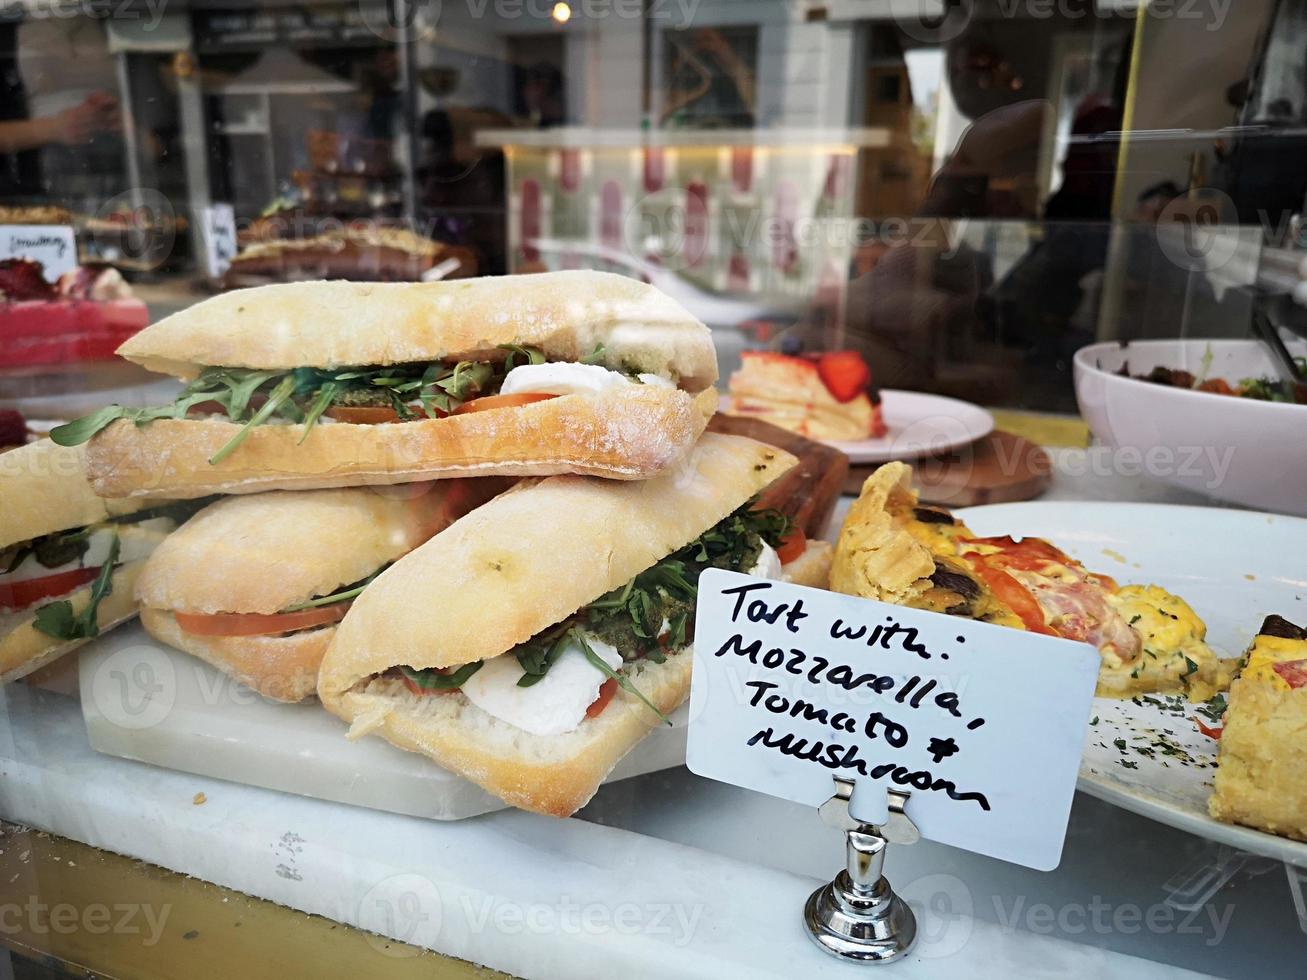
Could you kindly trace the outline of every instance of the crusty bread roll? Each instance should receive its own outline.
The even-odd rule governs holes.
[[[45,438],[0,454],[0,548],[60,531],[82,527],[158,505],[157,501],[106,499],[99,498],[88,482],[84,447],[61,447]]]
[[[36,612],[45,602],[3,618],[4,626],[0,628],[0,684],[19,679],[88,642],[84,639],[66,641],[47,635],[34,627]],[[111,576],[112,592],[101,600],[96,616],[100,634],[104,633],[135,615],[138,607],[133,595],[136,580],[145,562],[136,561],[119,566]],[[91,585],[87,585],[61,598],[71,602],[74,615],[85,609],[91,594]]]
[[[657,723],[656,715],[620,689],[608,709],[562,736],[532,736],[477,709],[461,693],[419,697],[380,675],[399,664],[419,669],[449,667],[498,656],[627,581],[707,530],[797,462],[790,454],[744,437],[706,433],[684,461],[651,480],[625,484],[568,475],[521,484],[463,519],[392,566],[369,587],[340,624],[319,673],[318,693],[327,708],[353,724],[352,735],[374,731],[400,747],[421,752],[520,807],[565,816],[585,803],[619,759]],[[643,660],[624,669],[629,680],[666,713],[688,695],[690,653],[681,650],[659,665]]]
[[[280,491],[222,499],[201,510],[153,552],[135,587],[145,628],[154,638],[198,657],[269,698],[294,702],[314,694],[319,663],[336,628],[330,625],[279,635],[251,636],[200,636],[185,632],[172,614],[178,611],[197,614],[236,613],[275,614],[314,597],[327,595],[372,575],[510,485],[507,479],[485,478],[379,488],[362,487],[314,491]]]
[[[157,640],[206,662],[266,698],[289,703],[301,701],[315,694],[317,676],[322,657],[335,633],[335,626],[330,625],[281,635],[220,637],[195,635],[183,631],[170,611],[141,607],[141,623],[149,634]]]
[[[237,451],[213,465],[207,461],[238,432],[239,425],[225,420],[158,420],[141,427],[120,419],[94,438],[87,449],[91,480],[96,492],[107,496],[192,498],[217,493],[239,494],[279,489],[304,489],[399,483],[452,477],[545,475],[579,473],[619,479],[643,479],[657,473],[683,454],[705,427],[715,408],[717,394],[711,389],[694,396],[683,391],[653,386],[633,386],[591,394],[563,396],[532,404],[430,420],[378,425],[335,423],[315,425],[301,444],[302,425],[275,424],[255,426]]]
[[[675,301],[650,285],[615,274],[591,271],[560,272],[421,283],[363,283],[336,281],[279,284],[220,294],[172,315],[136,334],[117,353],[151,370],[191,379],[205,366],[287,369],[302,366],[330,367],[503,357],[502,344],[538,346],[550,360],[578,361],[603,345],[605,367],[677,376],[684,390],[696,392],[714,384],[718,374],[710,331]]]

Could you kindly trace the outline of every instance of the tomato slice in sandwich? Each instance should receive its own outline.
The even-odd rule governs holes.
[[[178,625],[184,632],[201,636],[250,636],[286,633],[335,623],[342,620],[352,603],[340,602],[331,605],[291,612],[271,614],[233,613],[203,614],[174,612]]]
[[[600,687],[596,700],[589,705],[584,716],[588,718],[597,717],[606,707],[615,695],[618,685],[616,680],[612,678],[607,678]]]
[[[76,569],[38,578],[6,583],[0,581],[0,608],[13,609],[22,609],[46,599],[64,595],[94,580],[101,570],[97,567]]]
[[[782,539],[777,549],[778,558],[782,565],[789,563],[802,555],[806,549],[807,545],[806,536],[802,529],[795,528]]]
[[[339,422],[354,424],[373,424],[396,423],[401,421],[397,412],[394,408],[386,406],[335,406],[325,411],[327,416]]]
[[[522,393],[492,395],[473,399],[460,405],[452,414],[458,415],[503,408],[517,407],[557,397],[554,393],[538,392],[520,392]]]

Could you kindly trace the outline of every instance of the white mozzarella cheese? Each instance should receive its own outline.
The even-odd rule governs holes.
[[[764,541],[762,544],[760,553],[753,567],[747,570],[746,574],[756,577],[775,580],[779,580],[783,577],[782,565],[776,551]]]
[[[586,711],[595,700],[606,675],[591,663],[577,644],[571,642],[541,680],[529,687],[518,687],[517,683],[524,673],[515,656],[503,655],[489,659],[461,688],[462,693],[480,709],[513,726],[535,735],[556,735],[575,730],[584,719]],[[616,648],[592,636],[587,636],[588,645],[615,671],[624,663]]]
[[[11,573],[0,575],[0,582],[17,582],[46,577],[78,569],[99,567],[107,560],[114,535],[118,534],[120,545],[118,565],[148,557],[163,538],[175,528],[175,521],[166,517],[158,517],[130,524],[104,524],[93,527],[88,536],[88,548],[81,557],[53,568],[45,568],[31,554]]]

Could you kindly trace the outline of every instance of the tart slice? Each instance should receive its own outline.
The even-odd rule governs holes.
[[[1213,818],[1229,823],[1240,824],[1282,836],[1307,841],[1307,630],[1276,615],[1268,616],[1246,654],[1242,670],[1230,688],[1219,750],[1214,792],[1208,804]]]
[[[857,351],[841,351],[795,356],[766,351],[751,351],[742,353],[742,367],[732,374],[729,383],[729,414],[756,418],[812,438],[835,441],[853,441],[885,435],[887,431],[881,415],[880,394],[872,384],[871,370]]]
[[[911,468],[900,462],[882,466],[866,481],[840,532],[832,568],[831,587],[836,591],[1084,642],[1097,646],[1102,658],[1097,695],[1122,698],[1149,692],[1177,692],[1197,701],[1209,698],[1228,684],[1228,672],[1205,642],[1206,626],[1184,600],[1155,585],[1120,587],[1112,578],[1092,572],[1049,542],[1038,538],[980,537],[944,509],[921,506],[911,486]]]

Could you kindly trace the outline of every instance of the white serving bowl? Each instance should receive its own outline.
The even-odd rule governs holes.
[[[1131,375],[1145,375],[1158,365],[1202,374],[1204,357],[1210,349],[1212,360],[1204,376],[1236,383],[1243,378],[1275,375],[1269,353],[1255,340],[1146,340],[1102,343],[1082,348],[1074,356],[1074,377],[1080,411],[1095,436],[1113,450],[1111,465],[1148,475],[1226,501],[1291,515],[1307,515],[1307,406],[1254,400],[1172,387],[1118,375],[1126,363]],[[1289,344],[1292,355],[1307,356],[1307,344]]]

